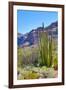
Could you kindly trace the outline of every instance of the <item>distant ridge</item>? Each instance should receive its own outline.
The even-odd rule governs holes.
[[[18,33],[17,37],[17,41],[18,47],[28,46],[33,45],[37,43],[38,43],[38,37],[39,39],[38,34],[38,32],[42,31],[45,32],[43,31],[48,31],[49,36],[50,36],[52,32],[53,34],[53,38],[57,39],[58,37],[58,21],[51,23],[50,25],[45,28],[43,27],[39,27],[36,29],[31,30],[30,32],[23,35],[24,34]]]

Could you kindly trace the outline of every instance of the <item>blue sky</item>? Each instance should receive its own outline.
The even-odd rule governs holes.
[[[18,24],[17,22],[18,32],[24,34],[31,31],[32,29],[36,29],[37,27],[41,27],[43,22],[44,22],[44,25],[45,27],[49,25],[53,22],[58,20],[58,13],[57,12],[49,11],[38,11],[24,10],[18,10],[17,13],[17,20]]]

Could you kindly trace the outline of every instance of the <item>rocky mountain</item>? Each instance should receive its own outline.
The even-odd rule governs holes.
[[[38,39],[39,39],[38,33],[42,32],[40,31],[44,32],[48,32],[48,36],[50,36],[52,33],[53,38],[57,39],[58,37],[58,22],[57,21],[50,24],[50,25],[45,28],[43,27],[39,27],[30,31],[30,32],[23,35],[19,33],[18,32],[17,39],[17,43],[19,47],[29,46],[34,44],[38,43]]]

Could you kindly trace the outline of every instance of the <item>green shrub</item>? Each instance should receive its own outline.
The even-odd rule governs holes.
[[[30,71],[28,71],[24,76],[25,79],[37,79],[39,76],[37,73]]]
[[[34,79],[47,78],[52,78],[57,77],[57,73],[54,71],[57,71],[53,69],[55,68],[49,68],[45,66],[40,67],[30,66],[27,67],[27,66],[24,67],[17,70],[21,73],[19,74],[17,79],[19,80],[26,79]],[[56,73],[56,74],[55,75],[55,73]]]
[[[17,59],[18,57],[17,65],[18,67],[22,67],[23,63],[22,58],[23,51],[22,48],[18,48],[17,51],[18,49],[17,54]]]
[[[49,41],[49,45],[48,52],[48,67],[51,67],[52,65],[52,39],[51,41],[52,37]]]
[[[58,58],[57,54],[56,54],[53,61],[53,66],[56,71],[58,68]]]

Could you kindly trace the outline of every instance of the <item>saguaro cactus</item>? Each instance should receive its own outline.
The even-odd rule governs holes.
[[[48,37],[46,32],[41,32],[39,35],[39,50],[41,61],[40,60],[40,65],[43,66],[43,65],[47,66],[48,62]]]
[[[52,65],[52,36],[49,40],[48,35],[48,33],[43,31],[39,33],[39,48],[40,58],[41,62],[40,60],[40,66],[44,66],[51,67]]]

